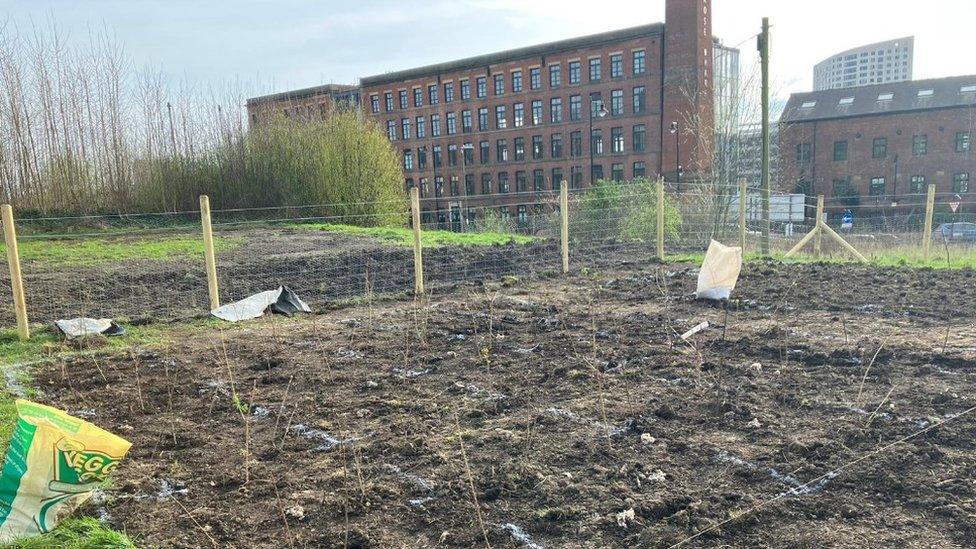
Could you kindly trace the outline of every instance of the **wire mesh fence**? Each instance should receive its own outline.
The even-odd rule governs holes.
[[[406,202],[384,204],[341,204],[294,208],[269,208],[249,210],[216,210],[212,212],[212,225],[215,242],[220,244],[216,254],[221,302],[233,302],[258,292],[286,285],[312,305],[320,305],[376,293],[404,292],[412,283],[412,253],[406,228],[384,226],[391,210],[406,218]]]
[[[178,212],[164,214],[108,215],[77,217],[43,217],[19,219],[17,223],[21,268],[27,307],[34,320],[48,322],[56,319],[83,316],[123,318],[134,323],[181,318],[207,304],[199,299],[206,296],[206,276],[198,267],[204,246],[199,239],[199,212]],[[0,317],[6,326],[13,322],[14,312],[10,291],[2,294]],[[10,282],[9,271],[4,269],[3,276],[8,289]]]
[[[923,244],[928,241],[932,249],[939,248],[966,254],[976,248],[976,199],[961,196],[954,193],[935,193],[932,211],[931,228],[926,232],[926,194],[899,195],[897,201],[884,197],[870,197],[857,201],[833,198],[824,201],[828,213],[826,224],[842,235],[867,258],[888,257],[899,257],[909,259],[919,256],[923,250]],[[849,212],[849,223],[845,223],[844,212]]]
[[[637,182],[574,190],[569,194],[569,243],[570,265],[572,270],[598,268],[610,265],[649,261],[656,256],[657,214],[658,199],[656,185],[652,182]],[[673,207],[673,203],[666,199],[665,212],[665,236],[675,236],[676,218],[679,214]]]
[[[442,288],[459,283],[510,276],[527,276],[558,272],[560,263],[558,224],[558,191],[528,192],[524,191],[477,197],[480,204],[490,200],[495,204],[488,206],[473,205],[473,201],[457,200],[445,200],[439,197],[419,199],[420,210],[431,214],[421,216],[421,228],[424,235],[423,262],[427,289]],[[428,237],[437,234],[442,236],[432,238]]]
[[[205,316],[210,310],[200,211],[170,213],[19,218],[16,222],[23,282],[30,321],[40,323],[81,316],[114,319],[132,323],[174,320]],[[410,296],[414,288],[414,238],[409,200],[218,210],[210,211],[220,303],[229,303],[278,286],[289,286],[315,310],[381,296]],[[744,241],[746,254],[761,251],[765,223],[758,193],[705,185],[667,185],[640,181],[567,189],[569,271],[645,263],[658,259],[661,234],[666,256],[704,253],[712,239],[734,246]],[[472,197],[436,196],[419,199],[424,279],[428,292],[470,282],[501,279],[506,276],[552,276],[562,271],[560,186],[556,189]],[[976,247],[976,200],[953,194],[937,194],[930,209],[924,194],[899,197],[898,203],[875,196],[856,203],[847,197],[824,200],[823,223],[869,258],[888,258],[895,263],[922,257],[926,240],[931,253],[953,257],[972,253]],[[817,225],[817,198],[799,195],[775,195],[770,199],[769,250],[773,255],[786,253]],[[0,293],[0,320],[6,328],[16,324],[10,273],[6,262],[1,272],[6,290]],[[844,247],[825,232],[816,237],[823,258],[850,257]],[[816,249],[812,242],[801,253],[810,254]],[[932,228],[925,229],[928,210]]]

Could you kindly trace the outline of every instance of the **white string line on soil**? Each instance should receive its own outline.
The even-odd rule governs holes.
[[[841,472],[859,463],[884,452],[895,446],[906,442],[927,432],[968,414],[976,410],[976,405],[958,414],[954,415],[888,444],[823,474],[801,485],[794,487],[729,518],[708,527],[672,545],[667,549],[675,549],[711,531],[719,528],[742,517],[757,511],[789,495],[796,494],[813,484],[829,478],[835,478]]]

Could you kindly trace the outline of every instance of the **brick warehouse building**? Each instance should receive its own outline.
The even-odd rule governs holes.
[[[273,111],[291,119],[304,120],[324,119],[336,109],[357,106],[360,102],[360,94],[358,86],[335,84],[327,84],[319,86],[301,89],[248,99],[247,104],[249,123],[252,127],[260,123],[263,118],[269,116]]]
[[[711,0],[666,0],[666,24],[646,25],[362,78],[359,87],[330,85],[250,99],[247,105],[252,126],[272,111],[297,118],[324,116],[340,98],[358,94],[364,111],[383,127],[401,156],[406,186],[418,186],[425,201],[425,218],[458,227],[464,219],[475,221],[480,207],[497,206],[504,217],[517,216],[520,221],[540,205],[530,193],[558,189],[559,181],[566,179],[573,188],[581,188],[600,178],[619,179],[676,173],[679,162],[687,174],[708,169],[711,156],[713,114]],[[679,122],[678,140],[668,132],[672,122]],[[696,127],[708,128],[708,132],[695,132]]]
[[[780,157],[781,183],[790,191],[804,192],[809,195],[824,194],[831,209],[837,210],[857,203],[846,196],[857,195],[860,208],[875,208],[923,203],[928,184],[935,183],[941,202],[957,193],[965,199],[972,191],[971,177],[976,176],[976,159],[973,152],[972,138],[976,127],[976,75],[925,80],[921,80],[792,94],[780,121]]]

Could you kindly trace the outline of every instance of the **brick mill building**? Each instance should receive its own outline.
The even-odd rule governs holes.
[[[336,109],[359,105],[360,101],[359,86],[336,84],[326,84],[318,86],[290,91],[248,99],[247,104],[249,119],[249,124],[253,127],[260,124],[261,120],[273,114],[279,114],[289,119],[302,120],[324,119]]]
[[[781,183],[786,191],[803,192],[809,195],[824,194],[834,209],[855,206],[873,208],[922,203],[929,183],[935,183],[941,202],[958,193],[964,200],[972,192],[976,166],[972,141],[976,126],[976,75],[901,82],[793,94],[779,122]]]
[[[601,178],[619,180],[663,174],[673,178],[680,163],[686,178],[709,169],[713,139],[711,0],[666,0],[666,24],[651,24],[362,78],[359,86],[328,85],[250,99],[247,105],[252,126],[271,113],[302,119],[327,116],[339,101],[360,100],[362,110],[383,128],[401,156],[406,187],[418,186],[424,198],[425,220],[458,227],[464,220],[476,222],[481,208],[497,207],[503,217],[517,217],[520,222],[543,207],[539,192],[557,190],[562,179],[578,190]],[[678,122],[678,135],[669,133],[672,122]]]

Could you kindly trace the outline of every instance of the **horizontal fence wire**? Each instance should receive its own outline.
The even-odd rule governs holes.
[[[135,323],[179,320],[207,315],[209,304],[200,211],[20,217],[16,222],[29,319],[36,324],[86,315]],[[410,201],[406,198],[376,201],[211,210],[220,303],[228,303],[265,290],[287,285],[316,310],[383,297],[407,297],[414,289],[414,256]],[[503,282],[504,277],[548,277],[562,271],[560,188],[546,190],[514,190],[489,194],[426,196],[419,198],[425,287],[434,292],[465,285],[477,288],[489,281]],[[976,252],[976,197],[937,192],[930,234],[925,234],[926,192],[896,197],[825,198],[823,222],[869,258],[888,256],[920,258],[926,240],[933,256]],[[658,257],[658,183],[638,181],[581,188],[567,187],[570,271],[647,264]],[[760,194],[753,188],[740,198],[738,187],[693,183],[664,184],[664,243],[666,256],[696,257],[714,240],[737,246],[744,233],[746,254],[760,251],[764,225]],[[774,193],[770,198],[769,247],[772,254],[785,254],[816,226],[817,197]],[[0,293],[0,323],[9,328],[15,324],[7,263],[0,270],[5,290]],[[819,237],[822,258],[850,258],[847,251],[825,234]],[[813,254],[812,244],[799,251],[803,255]],[[740,224],[740,207],[745,207],[745,225]]]
[[[171,214],[156,214],[23,218],[17,220],[18,242],[28,315],[31,321],[47,323],[60,319],[77,317],[114,318],[122,321],[136,323],[187,318],[200,311],[206,303],[206,275],[201,269],[203,249],[199,212],[179,212]],[[0,322],[9,327],[14,321],[8,268],[5,261],[2,276],[7,289],[0,297]]]
[[[288,287],[313,306],[364,296],[371,292],[382,293],[402,292],[412,286],[412,253],[406,227],[389,228],[389,235],[374,229],[382,226],[383,214],[353,213],[345,215],[312,216],[289,219],[280,217],[278,212],[269,212],[270,220],[225,221],[227,212],[213,212],[213,233],[218,246],[216,253],[218,281],[223,302],[237,301],[255,293],[283,286]]]

